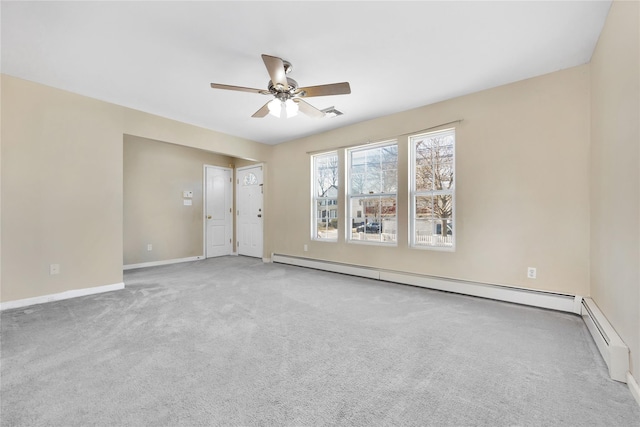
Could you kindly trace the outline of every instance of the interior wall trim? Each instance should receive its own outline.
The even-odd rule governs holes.
[[[157,261],[125,265],[123,266],[123,270],[129,270],[133,269],[149,267],[165,265],[173,264],[178,263],[195,261],[205,259],[205,256],[198,256],[194,257],[191,257],[175,259]]]
[[[74,298],[84,296],[91,295],[120,290],[125,288],[125,284],[123,282],[114,284],[80,289],[71,290],[59,293],[46,295],[24,299],[9,301],[0,303],[0,311],[25,307],[33,305]]]

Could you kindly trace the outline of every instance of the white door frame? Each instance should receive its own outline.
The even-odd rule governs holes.
[[[235,197],[236,202],[235,223],[235,231],[236,239],[235,243],[234,252],[239,255],[238,245],[238,241],[240,234],[239,227],[240,223],[237,219],[239,198],[240,185],[238,176],[240,172],[247,169],[251,169],[260,167],[262,171],[262,192],[263,196],[262,205],[262,220],[263,218],[262,227],[262,246],[260,252],[260,258],[265,260],[264,255],[264,188],[265,168],[264,163],[257,163],[255,164],[236,168],[235,173],[236,180]]]
[[[204,164],[203,167],[203,189],[202,193],[203,197],[202,210],[203,232],[203,259],[207,259],[207,187],[207,168],[209,167],[231,172],[230,173],[232,186],[231,197],[231,208],[233,212],[233,209],[235,193],[233,190],[233,182],[234,172],[233,168]],[[235,230],[235,216],[232,211],[230,221],[231,219],[231,230]],[[235,253],[235,249],[232,236],[231,251],[230,255]]]

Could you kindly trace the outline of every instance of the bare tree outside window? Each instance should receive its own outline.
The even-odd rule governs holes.
[[[339,180],[338,163],[338,157],[336,152],[333,152],[320,155],[313,156],[314,202],[315,213],[312,228],[312,239],[321,240],[337,241],[338,217],[337,212],[338,206],[337,201]]]
[[[438,247],[453,248],[454,234],[454,159],[455,137],[454,129],[411,137],[413,161],[413,184],[412,188],[413,218],[413,246],[424,247]]]

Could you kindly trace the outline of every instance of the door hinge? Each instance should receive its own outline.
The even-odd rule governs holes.
[[[237,179],[237,183],[239,186],[239,179]]]
[[[232,183],[232,178],[230,176],[230,183]]]
[[[228,239],[230,240],[230,245],[232,243],[232,239]]]
[[[238,240],[237,245],[238,248],[240,243],[240,242]]]

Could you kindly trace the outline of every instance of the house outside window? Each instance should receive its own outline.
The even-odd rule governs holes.
[[[338,200],[337,202],[339,181],[338,170],[338,157],[337,152],[331,152],[312,156],[313,178],[313,213],[312,230],[311,235],[313,240],[333,241],[337,241],[338,233]]]
[[[360,147],[348,150],[348,221],[349,225],[348,238],[349,242],[361,242],[397,245],[397,193],[398,181],[397,177],[398,151],[397,141],[393,140],[373,146]]]
[[[412,174],[411,187],[411,246],[417,248],[423,248],[453,250],[455,245],[455,183],[454,179],[455,165],[455,129],[450,129],[410,137]]]

